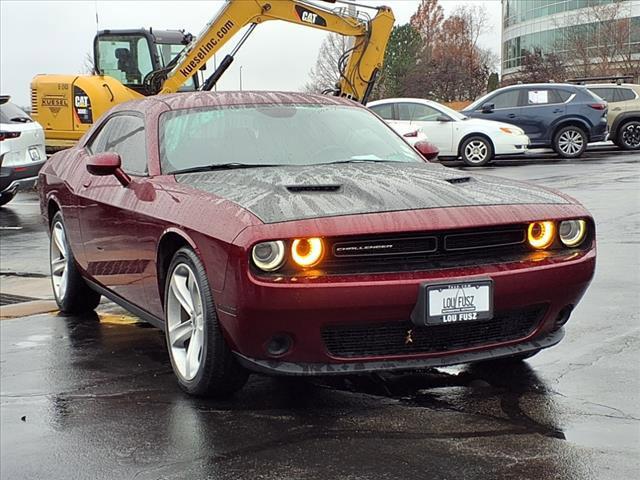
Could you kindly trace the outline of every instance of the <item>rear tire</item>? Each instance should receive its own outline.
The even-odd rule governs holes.
[[[636,120],[632,120],[627,122],[626,122],[620,126],[618,135],[615,143],[621,148],[625,150],[640,150],[640,121]]]
[[[165,291],[165,335],[172,366],[180,387],[190,395],[224,397],[231,395],[243,387],[248,377],[249,372],[240,366],[227,344],[220,327],[208,279],[203,264],[191,248],[183,247],[174,256],[166,276]]]
[[[55,300],[61,312],[67,314],[79,314],[93,311],[98,305],[101,298],[100,294],[91,289],[80,274],[67,239],[62,215],[59,210],[52,218],[50,236],[50,256],[51,278]]]
[[[0,207],[3,206],[9,202],[16,196],[16,192],[12,192],[6,192],[0,193]]]
[[[588,140],[586,133],[581,128],[571,125],[562,128],[555,133],[553,141],[553,148],[556,153],[563,158],[576,158],[582,156],[586,149]]]
[[[477,167],[487,165],[492,159],[494,154],[491,142],[484,137],[480,136],[474,136],[465,140],[460,150],[463,162],[468,166]]]

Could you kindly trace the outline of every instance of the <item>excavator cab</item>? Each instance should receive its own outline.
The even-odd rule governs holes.
[[[145,79],[151,73],[166,69],[171,63],[194,38],[191,34],[176,30],[154,30],[140,29],[136,30],[105,30],[98,32],[94,40],[94,51],[95,73],[99,75],[107,75],[114,78],[127,87],[143,95],[149,94]],[[199,85],[198,75],[193,75],[178,91],[193,91],[198,89]]]

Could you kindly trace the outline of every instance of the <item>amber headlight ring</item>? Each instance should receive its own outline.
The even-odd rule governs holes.
[[[290,252],[293,263],[297,266],[303,268],[310,268],[319,264],[324,256],[324,241],[318,237],[312,237],[310,238],[306,238],[294,239],[291,244]]]
[[[530,223],[527,228],[527,241],[530,246],[537,250],[545,250],[552,246],[556,239],[556,224],[552,221],[538,221]]]

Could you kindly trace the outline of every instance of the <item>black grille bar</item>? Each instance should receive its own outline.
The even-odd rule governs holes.
[[[322,329],[321,335],[328,352],[333,356],[345,358],[375,356],[390,356],[423,353],[437,353],[498,343],[502,343],[527,337],[538,327],[547,308],[547,305],[536,305],[510,311],[499,312],[490,320],[418,327],[409,321],[377,324],[342,325],[328,326]]]

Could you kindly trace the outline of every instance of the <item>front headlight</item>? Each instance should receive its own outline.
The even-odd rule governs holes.
[[[559,232],[560,239],[565,246],[570,247],[577,247],[583,242],[586,236],[587,228],[587,224],[585,220],[568,220],[560,223]]]
[[[515,127],[500,127],[500,131],[504,133],[515,135],[524,135],[524,131],[522,129]]]
[[[292,242],[291,249],[291,255],[294,262],[301,267],[306,268],[312,267],[318,264],[323,257],[324,249],[322,238],[313,237],[315,238],[296,239]]]
[[[252,250],[252,259],[255,265],[262,270],[268,272],[274,271],[278,269],[283,265],[285,257],[285,246],[283,241],[271,241],[267,242],[263,242],[255,245]]]
[[[530,223],[527,230],[527,239],[529,244],[536,249],[546,249],[554,242],[555,236],[555,230],[556,230],[554,222],[550,221],[539,221]]]

